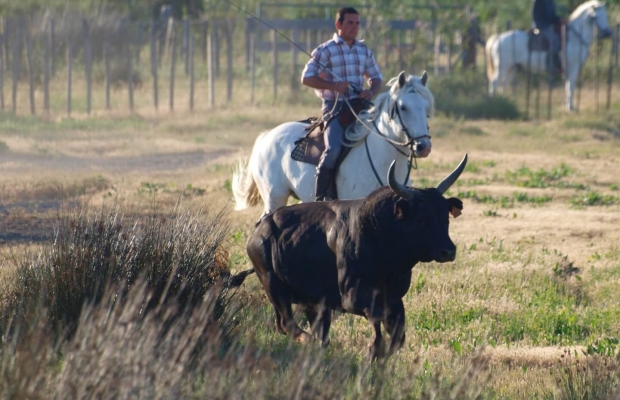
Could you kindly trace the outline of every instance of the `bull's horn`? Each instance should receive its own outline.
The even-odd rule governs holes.
[[[397,194],[401,197],[408,200],[413,197],[413,192],[408,188],[404,185],[398,182],[395,177],[395,159],[391,164],[389,169],[388,176],[388,183],[391,189]]]
[[[464,170],[467,163],[468,157],[467,153],[466,153],[457,168],[439,183],[436,188],[443,195],[456,181]]]

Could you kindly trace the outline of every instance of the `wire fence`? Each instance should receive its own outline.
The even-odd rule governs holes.
[[[144,108],[149,104],[157,111],[173,110],[180,105],[192,111],[196,106],[196,96],[200,97],[200,106],[214,107],[216,103],[231,103],[234,96],[241,96],[243,101],[256,102],[258,97],[277,99],[282,91],[293,92],[300,90],[300,73],[312,49],[334,34],[334,21],[319,19],[264,19],[262,23],[255,19],[174,20],[131,21],[126,17],[113,15],[85,18],[78,16],[53,17],[47,15],[35,18],[1,18],[0,23],[0,108],[18,114],[93,112],[103,110]],[[416,74],[426,70],[437,77],[462,74],[464,70],[471,69],[483,74],[484,49],[481,45],[484,30],[472,30],[471,25],[459,30],[445,30],[441,20],[428,21],[363,20],[361,36],[373,50],[385,76],[395,76],[402,70]],[[618,77],[618,26],[613,26],[613,40],[593,45],[591,59],[582,71],[577,98],[578,109],[582,87],[588,85],[594,91],[595,109],[611,107],[613,88]],[[526,116],[540,118],[544,74],[520,73],[510,94],[522,107]],[[551,115],[553,87],[549,84],[547,117]],[[127,100],[118,101],[122,91]]]

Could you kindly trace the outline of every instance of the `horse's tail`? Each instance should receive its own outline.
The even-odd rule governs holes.
[[[239,160],[232,178],[232,188],[235,204],[235,210],[239,211],[258,204],[260,200],[260,194],[251,172],[248,166],[250,161],[246,160]],[[253,149],[253,154],[257,146],[259,141],[267,132],[263,132],[256,140]]]
[[[495,72],[495,68],[494,61],[492,55],[493,47],[498,39],[498,35],[494,34],[488,38],[485,45],[486,67],[486,71],[488,80],[491,81],[494,77]]]

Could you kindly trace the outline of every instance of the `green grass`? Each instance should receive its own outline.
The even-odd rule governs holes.
[[[581,208],[591,206],[607,206],[617,204],[620,202],[619,196],[602,194],[596,191],[589,191],[584,194],[577,194],[573,195],[570,199],[570,206],[577,208]]]
[[[578,183],[570,182],[566,182],[561,179],[574,175],[574,169],[565,164],[561,164],[560,166],[547,170],[541,168],[537,170],[533,170],[528,167],[522,167],[515,171],[506,171],[505,176],[507,182],[520,187],[533,188],[537,188],[556,187],[560,188],[585,189],[585,185]]]

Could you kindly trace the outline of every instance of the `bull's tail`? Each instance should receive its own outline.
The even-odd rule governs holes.
[[[258,204],[261,198],[255,181],[249,168],[249,161],[244,160],[240,160],[237,165],[232,178],[232,190],[235,202],[235,210],[239,211]],[[268,130],[259,135],[255,141],[250,159],[256,156],[255,152],[256,152],[260,142],[264,135],[268,133]]]
[[[251,268],[251,269],[241,272],[229,278],[228,283],[228,287],[235,288],[240,286],[245,281],[246,277],[255,272],[254,268]]]
[[[498,35],[494,34],[487,39],[485,46],[486,68],[487,78],[490,83],[494,78],[495,72],[495,68],[494,61],[492,55],[493,47],[495,43],[498,39]]]

